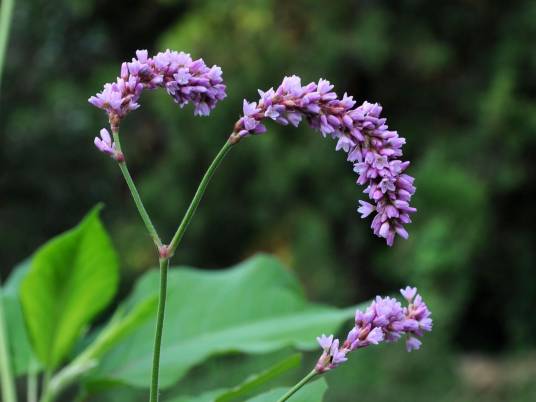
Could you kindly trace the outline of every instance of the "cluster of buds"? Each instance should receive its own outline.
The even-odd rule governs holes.
[[[182,52],[170,51],[169,49],[149,58],[147,50],[136,50],[136,58],[122,64],[119,78],[113,83],[108,83],[104,85],[103,91],[88,99],[91,104],[106,111],[113,131],[117,130],[121,120],[131,111],[140,107],[138,101],[143,89],[165,88],[168,93],[181,107],[190,102],[194,104],[194,114],[204,116],[208,115],[218,102],[226,97],[225,86],[223,82],[221,68],[215,65],[209,68],[202,59],[193,60],[189,54]]]
[[[94,142],[95,146],[102,152],[108,155],[114,159],[118,162],[124,162],[124,156],[122,152],[117,149],[116,145],[113,141],[110,134],[107,129],[104,128],[100,130],[100,137],[95,137]]]
[[[357,310],[355,316],[355,325],[348,334],[346,339],[341,345],[339,339],[335,339],[333,335],[328,336],[322,335],[316,339],[323,351],[315,367],[316,373],[322,373],[331,370],[347,360],[347,356],[349,352],[371,345],[375,345],[385,341],[392,342],[399,340],[402,336],[406,336],[406,348],[408,352],[419,349],[422,343],[418,338],[423,336],[425,332],[430,332],[432,328],[431,312],[418,294],[416,288],[407,287],[400,292],[408,303],[408,307],[402,307],[401,303],[393,298],[387,297],[383,298],[378,296],[364,312]]]
[[[388,245],[392,245],[397,234],[405,239],[409,235],[403,225],[411,222],[410,215],[417,210],[408,204],[415,191],[414,178],[404,173],[410,162],[398,160],[402,155],[402,146],[405,142],[404,138],[399,137],[396,131],[389,130],[385,118],[379,117],[382,109],[380,105],[366,102],[356,108],[352,97],[345,94],[340,100],[329,81],[321,79],[318,83],[312,82],[302,87],[299,76],[285,77],[278,90],[259,91],[260,98],[258,102],[243,101],[243,115],[236,123],[230,140],[236,142],[244,137],[265,132],[264,119],[270,119],[282,125],[290,124],[297,127],[304,118],[313,129],[318,130],[324,137],[328,135],[337,140],[336,150],[342,150],[348,154],[348,159],[354,166],[355,172],[359,175],[357,183],[366,186],[365,192],[373,203],[361,201],[358,210],[364,218],[374,212],[376,213],[371,226],[375,235],[385,238]]]

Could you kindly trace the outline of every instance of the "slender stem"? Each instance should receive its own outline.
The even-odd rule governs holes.
[[[282,402],[286,401],[299,390],[318,374],[316,371],[317,370],[313,370],[309,373],[286,393],[276,402]]]
[[[160,259],[160,290],[154,342],[152,371],[150,393],[150,402],[157,402],[159,397],[159,377],[160,359],[167,290],[167,278],[169,266],[169,259],[173,254],[181,240],[189,224],[216,169],[223,159],[233,144],[230,140],[226,142],[208,168],[186,212],[186,213],[170,243],[169,247],[164,247],[152,223],[130,174],[122,152],[119,135],[118,131],[113,131],[113,136],[118,156],[118,163],[129,188],[140,215],[148,231],[159,251]]]
[[[216,169],[229,151],[233,144],[231,141],[227,141],[217,154],[204,175],[182,221],[173,237],[169,247],[170,255],[173,255],[181,240],[188,226],[191,221],[207,187]]]
[[[167,277],[169,265],[169,258],[160,258],[160,291],[156,325],[154,342],[152,374],[150,392],[150,402],[157,402],[159,397],[159,376],[160,356],[165,310],[167,291]]]
[[[29,364],[29,370],[27,376],[27,402],[37,402],[37,390],[38,386],[37,379],[37,363],[32,357]]]
[[[42,393],[41,397],[39,401],[40,402],[52,402],[54,401],[54,397],[52,393],[52,391],[47,388],[42,391]]]
[[[42,378],[40,402],[53,402],[54,398],[52,391],[49,386],[51,377],[52,377],[52,372],[50,369],[46,369],[44,373]]]
[[[8,337],[4,314],[3,301],[2,289],[0,286],[0,377],[2,389],[1,395],[4,402],[16,402],[17,400],[15,389],[15,384],[11,366],[10,356],[8,348]]]
[[[14,0],[3,0],[0,4],[0,85],[1,83],[1,74],[2,74],[5,57],[8,40],[12,14],[13,9],[14,5]]]
[[[127,166],[126,162],[123,157],[123,161],[118,161],[118,164],[133,198],[134,202],[143,221],[147,229],[157,248],[163,245],[154,226],[145,208],[135,184],[131,176]],[[122,153],[120,141],[118,132],[113,132],[113,135],[116,148],[120,153]]]

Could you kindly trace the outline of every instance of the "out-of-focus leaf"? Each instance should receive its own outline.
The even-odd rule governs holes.
[[[85,375],[99,364],[100,357],[145,321],[154,311],[158,300],[155,296],[140,303],[127,313],[121,307],[107,325],[80,355],[54,375],[49,383],[49,392],[53,395],[58,395],[66,388]]]
[[[227,390],[213,390],[206,392],[199,396],[193,397],[180,397],[169,400],[168,402],[226,402],[239,401],[270,381],[282,375],[291,369],[299,366],[301,359],[301,354],[294,354],[264,371],[260,373],[249,376],[247,379],[237,386]]]
[[[288,399],[289,402],[321,402],[328,387],[324,379],[323,378],[306,385],[298,391],[298,392]],[[275,402],[287,392],[290,388],[278,388],[253,398],[247,400],[247,402]]]
[[[84,328],[98,312],[108,305],[116,291],[118,279],[118,267],[116,254],[109,238],[98,216],[100,207],[95,207],[77,227],[51,240],[39,249],[32,258],[30,270],[23,280],[21,287],[21,301],[32,344],[38,358],[47,367],[51,369],[56,368],[71,350]]]
[[[26,327],[24,321],[19,296],[19,288],[22,280],[28,271],[30,264],[29,259],[20,264],[15,268],[2,289],[2,296],[3,300],[8,339],[8,345],[13,366],[13,371],[16,376],[25,374],[28,370],[30,366],[30,362],[35,359],[29,339]]]
[[[170,270],[168,284],[168,300],[161,360],[161,387],[170,386],[183,376],[189,369],[213,355],[241,352],[248,353],[265,353],[289,346],[294,346],[303,349],[317,348],[315,338],[321,332],[332,332],[353,315],[353,308],[344,310],[308,303],[294,277],[274,258],[260,254],[229,270],[211,272],[185,268]],[[150,377],[154,320],[142,326],[104,358],[102,363],[96,371],[94,380],[123,382],[131,385],[145,387]],[[158,290],[158,272],[149,272],[139,283],[130,299],[130,303],[154,295]]]
[[[293,368],[297,367],[301,361],[301,354],[295,354],[265,371],[256,375],[251,376],[242,383],[230,390],[220,395],[216,398],[215,402],[226,402],[235,401],[239,398],[249,394],[252,391],[256,389],[260,386]]]

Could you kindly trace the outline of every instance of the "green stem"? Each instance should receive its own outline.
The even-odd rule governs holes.
[[[160,288],[158,309],[155,333],[153,355],[153,361],[150,394],[150,402],[157,402],[159,397],[159,378],[160,356],[165,310],[167,291],[167,277],[169,265],[169,258],[160,258]]]
[[[282,402],[286,401],[299,390],[318,374],[315,370],[313,370],[309,373],[301,380],[295,385],[285,394],[276,402]]]
[[[49,386],[50,380],[52,376],[52,372],[50,369],[46,369],[43,375],[42,380],[41,390],[42,394],[41,395],[40,402],[53,402],[54,398],[53,392]]]
[[[165,311],[165,307],[167,292],[167,277],[169,265],[169,260],[179,244],[191,220],[215,171],[233,144],[227,141],[218,153],[210,165],[201,181],[184,217],[181,222],[164,256],[160,260],[160,291],[154,342],[152,374],[150,392],[150,402],[157,402],[159,397],[159,378],[160,356]]]
[[[1,83],[1,74],[2,74],[5,57],[9,34],[11,20],[14,4],[14,0],[2,0],[0,4],[0,85]]]
[[[38,369],[37,366],[37,362],[32,358],[29,364],[29,370],[27,376],[27,402],[37,402],[37,390],[38,386],[37,379],[37,373]]]
[[[134,202],[143,221],[147,229],[157,248],[161,247],[162,243],[154,226],[145,208],[135,184],[131,176],[129,171],[125,160],[121,161],[118,161],[118,164],[133,198]],[[116,148],[122,155],[122,151],[118,132],[113,132],[113,136]]]
[[[181,240],[188,226],[191,221],[207,187],[216,169],[229,151],[233,144],[231,141],[227,141],[218,153],[210,165],[201,181],[201,182],[190,204],[184,217],[172,239],[169,247],[170,255],[173,255]]]
[[[0,286],[0,372],[2,391],[2,401],[7,402],[16,402],[17,400],[15,389],[15,384],[13,374],[11,368],[11,364],[8,346],[8,338],[4,315],[3,300],[2,289]]]
[[[40,399],[39,402],[52,402],[54,401],[54,397],[51,391],[47,388],[48,389],[44,389]]]

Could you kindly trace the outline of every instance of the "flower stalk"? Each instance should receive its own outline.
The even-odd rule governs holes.
[[[319,373],[315,370],[310,371],[305,377],[296,384],[276,402],[282,402],[286,401],[293,395],[297,392],[304,386],[312,380],[315,376],[319,375]]]
[[[188,208],[169,245],[163,244],[150,218],[128,169],[121,146],[118,130],[112,130],[113,142],[106,130],[96,142],[97,147],[117,161],[141,218],[158,251],[160,270],[160,283],[159,298],[154,342],[150,392],[149,402],[157,402],[159,394],[159,376],[161,348],[167,295],[167,279],[170,261],[192,219],[214,173],[234,143],[228,140],[220,150],[204,175]]]
[[[160,358],[163,328],[165,313],[165,308],[167,296],[167,280],[169,265],[169,261],[170,257],[160,259],[160,287],[158,308],[155,332],[153,355],[153,360],[150,393],[150,402],[158,402],[159,384],[159,378]]]
[[[29,371],[27,377],[27,402],[37,402],[38,398],[38,383],[37,378],[38,372],[38,368],[36,360],[32,358],[30,362]]]
[[[229,139],[220,150],[210,165],[201,181],[199,186],[192,200],[182,221],[173,237],[169,247],[170,254],[173,255],[193,217],[207,187],[215,171],[234,143]]]
[[[141,218],[149,234],[156,246],[158,248],[162,246],[162,242],[156,230],[142,201],[136,186],[129,171],[128,167],[121,148],[119,135],[118,131],[113,131],[113,135],[115,147],[115,159],[117,160],[119,167],[130,191]]]

